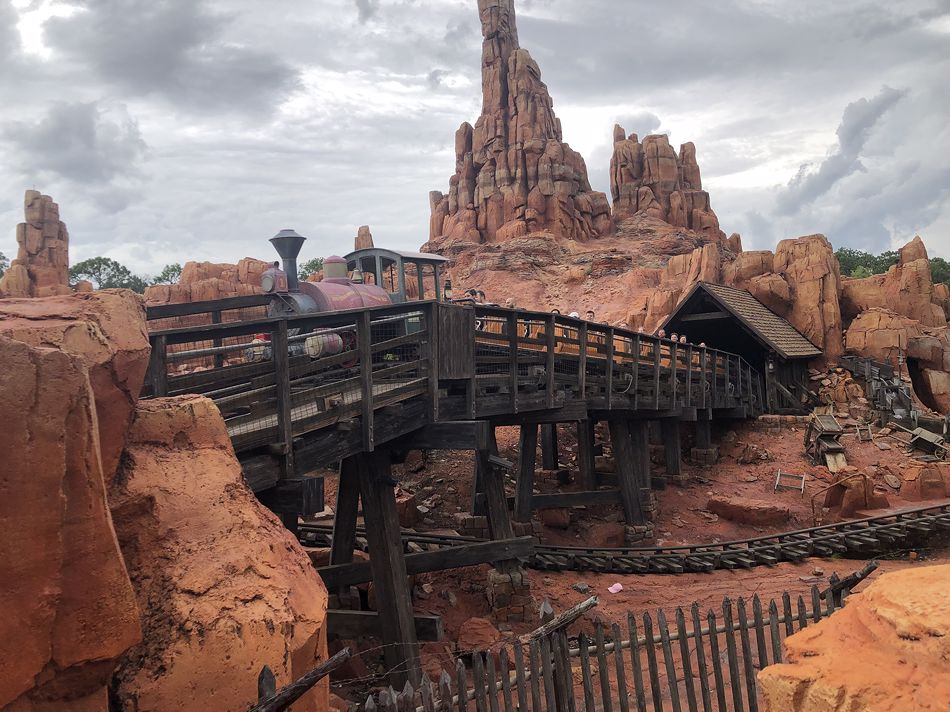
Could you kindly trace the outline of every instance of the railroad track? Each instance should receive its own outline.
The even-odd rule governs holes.
[[[719,569],[735,569],[774,565],[781,562],[802,560],[813,556],[828,557],[837,554],[874,555],[897,549],[906,544],[915,543],[934,534],[950,532],[950,502],[941,505],[902,511],[882,516],[724,543],[647,548],[595,548],[537,545],[527,563],[533,569],[557,571],[566,570],[629,574],[673,574],[707,572]],[[467,537],[404,533],[403,542],[405,553],[420,553],[484,541]],[[301,542],[308,546],[329,546],[332,527],[307,525],[301,527]],[[357,538],[357,545],[365,550],[368,546],[361,530]]]

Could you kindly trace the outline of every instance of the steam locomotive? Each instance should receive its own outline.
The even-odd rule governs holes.
[[[291,229],[284,229],[270,240],[281,259],[263,273],[261,283],[263,292],[273,297],[267,308],[268,316],[275,317],[326,313],[386,306],[428,299],[451,300],[451,287],[448,279],[443,285],[443,268],[449,260],[438,255],[371,248],[354,251],[344,257],[330,256],[324,260],[322,282],[299,282],[297,259],[306,239]],[[351,330],[318,330],[303,341],[294,329],[290,346],[292,355],[308,355],[312,358],[334,355],[355,348],[355,333]],[[260,335],[245,352],[246,361],[261,361],[271,359],[268,336]],[[418,327],[404,317],[401,329],[410,331]]]

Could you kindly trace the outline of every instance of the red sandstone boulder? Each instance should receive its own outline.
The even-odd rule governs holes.
[[[145,292],[146,303],[150,306],[174,303],[185,303],[223,299],[233,297],[261,294],[260,282],[262,273],[271,263],[251,258],[244,258],[237,264],[218,264],[207,262],[187,262],[183,268],[181,276],[177,284],[169,285],[158,285],[147,288]]]
[[[145,643],[129,652],[116,675],[115,695],[124,709],[153,712],[181,709],[245,710],[257,699],[257,674],[264,665],[271,666],[280,687],[300,677],[326,657],[326,590],[298,542],[245,485],[221,415],[209,399],[187,396],[142,402],[137,408],[120,472],[108,494],[115,527],[144,617]],[[294,710],[326,710],[328,689],[325,682],[294,705]]]
[[[6,613],[0,619],[0,706],[3,710],[61,712],[100,712],[108,708],[107,687],[119,657],[142,638],[136,602],[110,519],[99,447],[95,404],[86,362],[82,357],[0,336],[0,419],[0,452],[4,453],[0,489],[0,606]]]
[[[790,518],[790,511],[788,507],[769,501],[757,500],[740,497],[714,496],[707,503],[707,510],[725,519],[739,523],[757,526],[781,524],[787,522]]]
[[[599,548],[623,548],[626,544],[626,529],[623,524],[606,522],[593,525],[588,531],[584,539],[585,546]]]
[[[570,527],[571,523],[571,509],[559,508],[557,509],[546,509],[541,511],[539,516],[544,526],[557,529],[566,529]]]
[[[491,650],[502,640],[502,635],[490,621],[484,618],[475,617],[469,619],[462,624],[457,643],[457,648],[461,653],[480,652]]]
[[[106,290],[92,293],[37,299],[11,299],[0,301],[0,334],[34,346],[55,347],[80,358],[85,365],[95,398],[103,471],[107,479],[111,479],[115,471],[148,364],[150,350],[141,297],[127,290]]]
[[[950,696],[950,676],[947,672],[947,661],[950,657],[950,608],[946,604],[946,592],[950,582],[950,565],[912,569],[886,574],[875,581],[862,593],[851,596],[843,610],[787,639],[784,664],[768,666],[758,674],[759,688],[765,700],[765,712],[849,712],[857,710],[880,712],[914,712],[945,709]]]

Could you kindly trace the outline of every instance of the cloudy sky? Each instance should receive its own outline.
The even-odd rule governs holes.
[[[285,226],[311,237],[304,257],[348,251],[359,224],[371,224],[377,243],[414,249],[427,239],[429,189],[445,190],[454,165],[453,136],[459,122],[476,119],[480,105],[480,36],[474,0],[0,0],[0,252],[15,253],[14,225],[22,219],[22,191],[32,186],[54,196],[70,229],[73,261],[106,254],[142,273],[156,273],[166,262],[271,257],[266,239]],[[569,143],[586,156],[594,187],[607,191],[611,128],[619,120],[630,132],[668,132],[674,145],[692,140],[724,230],[741,233],[747,248],[770,248],[781,238],[823,231],[836,244],[881,251],[920,233],[934,254],[950,255],[950,0],[884,2],[808,0],[666,0],[522,0],[518,6],[520,40],[539,62]]]

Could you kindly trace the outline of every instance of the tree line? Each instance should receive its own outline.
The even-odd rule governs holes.
[[[887,272],[891,267],[899,263],[899,253],[895,251],[886,251],[876,255],[866,252],[849,248],[839,248],[835,254],[839,261],[842,275],[853,278],[864,278]],[[935,257],[930,259],[932,277],[935,284],[944,283],[950,286],[950,262],[943,258]]]

